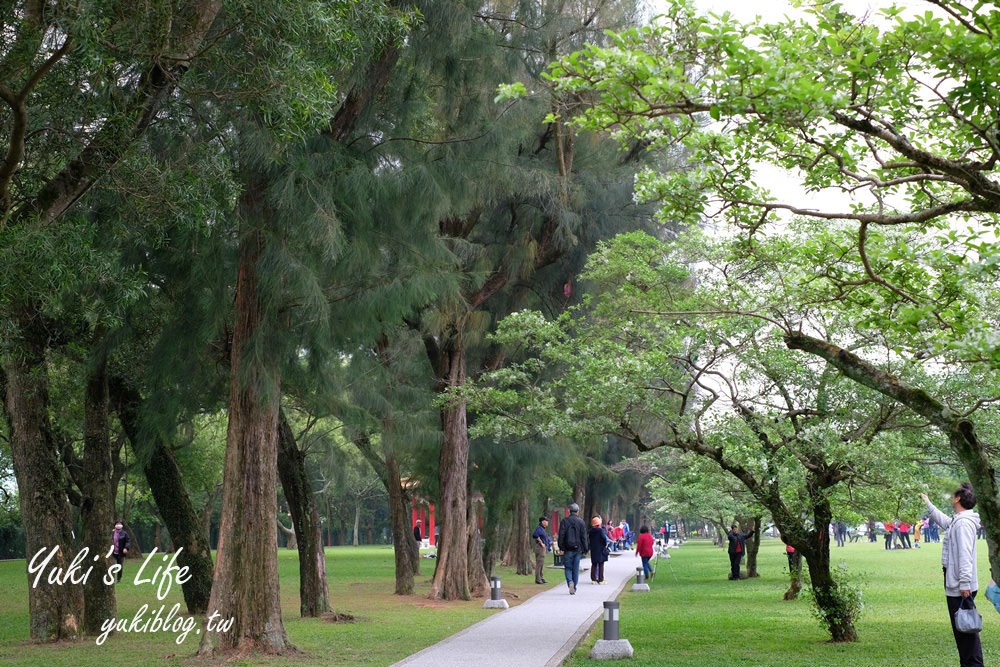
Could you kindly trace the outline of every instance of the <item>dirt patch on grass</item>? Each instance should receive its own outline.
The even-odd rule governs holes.
[[[321,620],[331,623],[352,623],[358,621],[355,616],[349,614],[334,612],[326,612],[320,616]]]

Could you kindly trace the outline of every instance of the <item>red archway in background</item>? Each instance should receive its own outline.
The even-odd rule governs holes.
[[[412,501],[411,508],[411,532],[416,523],[417,519],[421,520],[423,528],[423,534],[431,546],[436,546],[435,533],[435,505],[421,498],[416,498]]]

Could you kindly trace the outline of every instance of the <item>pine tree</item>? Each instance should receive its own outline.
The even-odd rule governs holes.
[[[101,2],[69,7],[32,2],[15,2],[3,19],[2,30],[11,38],[1,60],[6,79],[0,86],[3,156],[0,166],[0,213],[5,233],[1,250],[11,252],[38,228],[65,224],[73,205],[124,158],[166,103],[184,73],[195,63],[207,33],[220,8],[220,3],[207,0],[195,3],[162,2],[157,10],[171,28],[151,28],[144,7],[112,8]],[[53,565],[67,565],[75,554],[69,513],[64,494],[67,478],[47,417],[48,388],[45,352],[52,336],[42,324],[46,295],[24,288],[40,282],[32,279],[22,284],[5,283],[1,288],[5,314],[18,330],[4,339],[4,361],[7,393],[4,408],[11,430],[12,448],[29,557],[44,549],[59,549]],[[38,587],[29,587],[30,629],[32,639],[40,641],[75,637],[83,628],[83,604],[78,589],[50,585],[43,580]],[[116,25],[104,35],[93,26],[104,26],[109,15],[116,15]]]
[[[442,394],[462,388],[469,376],[495,360],[481,338],[497,318],[536,299],[559,309],[587,244],[619,227],[637,224],[645,212],[632,204],[631,189],[635,164],[625,164],[614,143],[597,136],[574,137],[559,118],[543,124],[547,113],[573,114],[572,105],[549,94],[539,75],[549,60],[587,39],[600,39],[600,31],[628,18],[628,3],[596,3],[589,7],[573,4],[441,2],[421,5],[426,24],[411,39],[399,70],[406,75],[389,85],[400,109],[425,114],[397,124],[384,148],[405,169],[426,169],[436,187],[422,195],[448,205],[436,221],[440,238],[451,250],[462,275],[460,298],[450,294],[422,312],[414,327],[421,332],[436,379],[435,390]],[[431,596],[439,599],[467,599],[474,593],[483,594],[488,586],[479,549],[470,547],[469,536],[478,529],[469,513],[468,464],[468,418],[463,401],[455,394],[441,411],[442,444],[438,465],[442,533]],[[507,106],[494,103],[497,86],[518,80],[540,91],[537,95]],[[441,90],[436,99],[427,99],[426,90]]]

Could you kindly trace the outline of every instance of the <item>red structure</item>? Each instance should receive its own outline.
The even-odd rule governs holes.
[[[423,499],[414,499],[411,508],[411,532],[416,523],[417,519],[421,519],[422,531],[424,538],[428,540],[431,546],[436,546],[435,533],[435,506]]]

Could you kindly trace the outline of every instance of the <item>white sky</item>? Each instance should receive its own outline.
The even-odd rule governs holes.
[[[759,16],[766,21],[781,21],[786,15],[795,16],[804,15],[794,8],[788,0],[696,0],[696,5],[705,12],[722,13],[728,11],[739,20],[748,22]],[[845,10],[858,16],[870,15],[874,19],[879,9],[895,5],[918,11],[939,10],[924,0],[898,0],[894,2],[887,0],[837,0]],[[654,7],[658,4],[658,0],[653,0]]]
[[[798,186],[798,179],[774,166],[761,164],[756,166],[759,182],[770,188],[776,199],[805,208],[813,208],[831,211],[848,210],[855,197],[831,190],[807,193]],[[695,5],[704,13],[722,14],[728,12],[741,22],[753,22],[758,16],[765,22],[778,22],[790,16],[798,18],[805,17],[805,13],[795,7],[787,0],[695,0]],[[885,19],[879,15],[879,10],[895,5],[904,9],[904,15],[924,12],[930,10],[946,16],[941,10],[925,0],[835,0],[848,12],[875,24],[885,24]],[[666,3],[662,0],[650,0],[654,13],[662,11]]]

